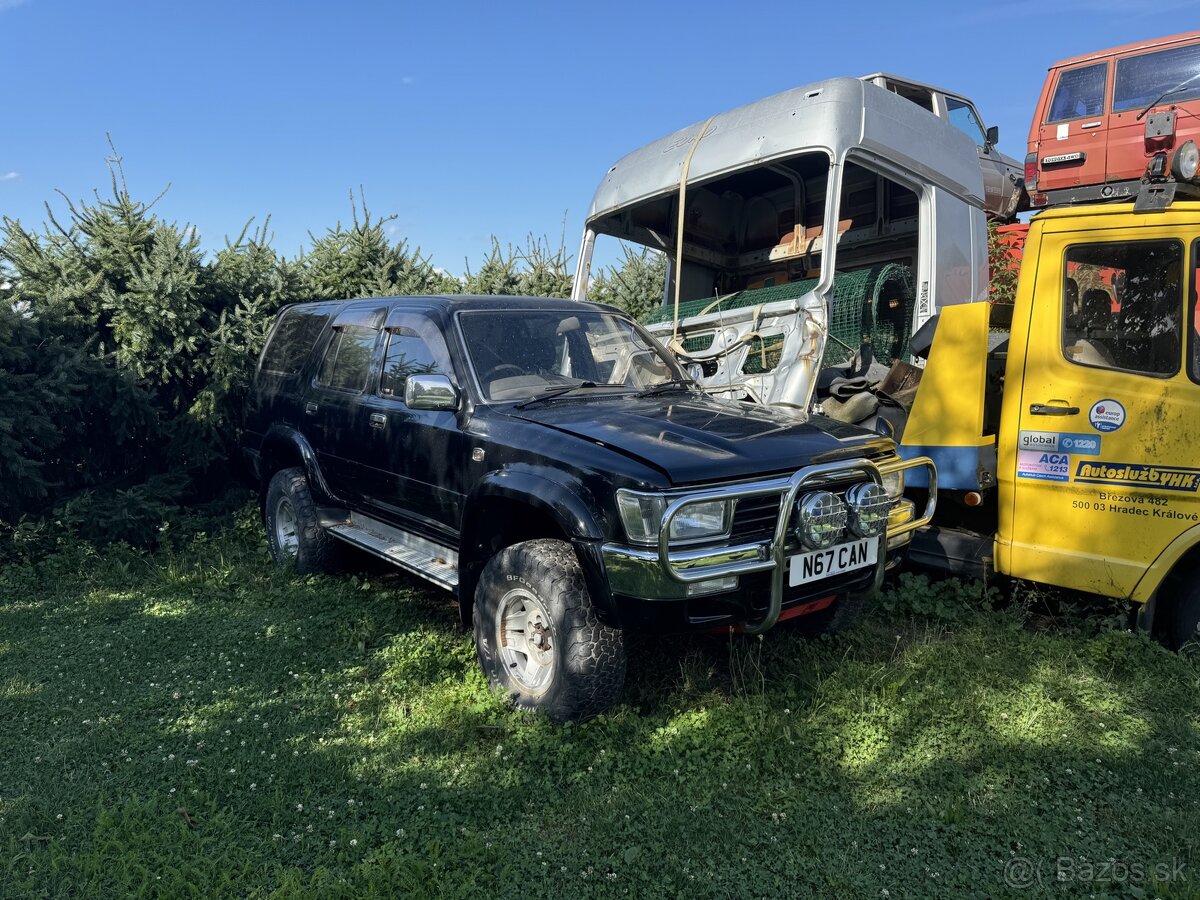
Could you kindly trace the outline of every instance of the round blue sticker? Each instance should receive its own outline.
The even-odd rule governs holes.
[[[1110,432],[1115,431],[1123,425],[1126,419],[1126,412],[1121,403],[1112,399],[1105,399],[1094,403],[1089,412],[1089,423],[1099,432]]]

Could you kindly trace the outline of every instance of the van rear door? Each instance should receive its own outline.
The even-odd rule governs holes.
[[[1038,132],[1038,165],[1037,192],[1043,192],[1069,189],[1080,185],[1101,184],[1105,179],[1109,122],[1107,98],[1109,94],[1109,62],[1098,61],[1061,69],[1048,80],[1049,100],[1041,105],[1044,110]]]
[[[1002,509],[997,551],[1001,570],[1015,576],[1109,596],[1129,597],[1148,567],[1173,540],[1200,521],[1200,394],[1190,352],[1185,365],[1185,346],[1193,347],[1194,247],[1180,238],[1178,226],[1137,226],[1131,212],[1128,227],[1082,230],[1077,216],[1045,224],[1036,247],[1026,246],[1025,267],[1035,262],[1033,293],[1036,301],[1019,306],[1030,315],[1024,328],[1014,322],[999,450],[1000,477],[1012,504]]]

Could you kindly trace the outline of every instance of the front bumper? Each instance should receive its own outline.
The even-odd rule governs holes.
[[[642,548],[612,543],[603,545],[602,552],[612,593],[647,600],[679,600],[702,595],[705,581],[719,587],[719,580],[769,572],[768,603],[764,614],[757,621],[740,623],[745,633],[758,634],[774,626],[784,604],[788,555],[800,551],[790,539],[790,526],[794,504],[801,491],[851,479],[862,480],[864,476],[878,482],[886,475],[920,466],[927,469],[930,488],[926,508],[918,519],[912,502],[902,499],[893,506],[879,550],[873,583],[878,585],[888,561],[888,553],[908,543],[912,532],[930,523],[936,504],[936,467],[926,456],[909,459],[896,459],[877,464],[865,459],[808,466],[789,476],[756,482],[699,489],[670,500],[662,516],[657,548]],[[780,504],[774,532],[771,538],[715,547],[671,549],[668,538],[672,521],[686,506],[717,500],[735,500],[779,496]]]

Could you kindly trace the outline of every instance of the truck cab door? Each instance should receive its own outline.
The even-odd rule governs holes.
[[[1018,307],[1029,319],[1014,323],[1000,436],[1001,515],[997,546],[997,568],[1010,575],[1109,596],[1129,597],[1148,567],[1174,539],[1200,520],[1200,389],[1194,355],[1196,242],[1181,241],[1177,229],[1136,227],[1079,231],[1078,220],[1067,218],[1042,230],[1034,258],[1026,246],[1025,265],[1035,264],[1032,299]]]

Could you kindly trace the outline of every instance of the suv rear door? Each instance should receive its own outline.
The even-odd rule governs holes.
[[[314,448],[324,478],[338,497],[351,503],[360,503],[364,495],[364,476],[358,438],[367,425],[368,412],[363,402],[377,367],[377,358],[387,307],[381,304],[357,304],[344,309],[335,318],[319,364],[304,401],[301,429]]]
[[[1048,99],[1043,98],[1042,117],[1038,130],[1037,192],[1067,189],[1080,185],[1102,184],[1105,179],[1108,130],[1109,62],[1103,60],[1062,69],[1051,79],[1053,84]]]

